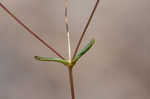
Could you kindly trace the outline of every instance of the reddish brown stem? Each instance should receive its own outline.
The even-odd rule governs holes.
[[[0,4],[0,5],[12,18],[16,21],[25,29],[37,39],[42,43],[48,48],[52,51],[59,57],[63,59],[66,59],[62,56],[53,48],[43,40],[35,33],[28,27],[20,20],[12,13],[1,3]]]
[[[72,99],[75,99],[75,94],[74,89],[73,78],[72,67],[68,67],[69,75],[70,85],[71,91],[71,95]]]
[[[78,51],[80,45],[85,34],[90,23],[95,12],[97,7],[100,0],[97,0],[95,5],[91,13],[87,23],[82,33],[76,48],[72,58],[73,59],[76,55]]]

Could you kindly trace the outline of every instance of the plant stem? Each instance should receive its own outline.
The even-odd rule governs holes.
[[[68,48],[68,54],[69,62],[71,62],[71,50],[70,37],[69,27],[68,20],[68,0],[65,0],[65,23],[67,36]]]
[[[72,99],[75,99],[75,94],[74,89],[73,78],[72,67],[68,67],[69,75],[70,85],[71,91],[71,95]]]
[[[35,33],[28,27],[20,20],[11,12],[1,3],[0,2],[0,7],[2,7],[13,19],[17,22],[25,29],[37,39],[42,43],[48,48],[52,51],[59,57],[62,59],[66,59],[62,56],[53,48],[43,40]]]
[[[91,13],[87,23],[82,33],[76,48],[72,58],[73,59],[76,55],[78,51],[80,45],[85,34],[85,32],[86,32],[89,25],[92,19],[98,5],[100,0],[97,0],[93,9]]]

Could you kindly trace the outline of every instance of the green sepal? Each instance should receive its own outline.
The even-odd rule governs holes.
[[[75,64],[80,58],[82,56],[92,47],[95,42],[95,40],[93,38],[84,48],[80,50],[78,54],[76,55],[72,61],[73,64]]]
[[[38,56],[34,56],[35,59],[41,61],[52,61],[60,63],[62,63],[67,66],[69,65],[69,62],[65,60],[58,58],[54,58],[44,57]]]

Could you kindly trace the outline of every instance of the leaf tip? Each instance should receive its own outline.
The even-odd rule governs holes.
[[[40,57],[39,56],[35,56],[33,57],[37,60],[40,60]]]
[[[95,39],[94,38],[91,40],[92,46],[95,42]]]

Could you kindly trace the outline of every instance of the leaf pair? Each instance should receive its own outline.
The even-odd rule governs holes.
[[[95,41],[93,38],[84,48],[80,50],[78,54],[73,58],[71,62],[67,61],[69,60],[64,60],[60,58],[53,58],[45,57],[37,56],[33,57],[37,60],[42,61],[52,61],[64,64],[65,66],[70,67],[71,66],[72,68],[75,64],[81,57],[82,56],[92,47],[95,42]]]

